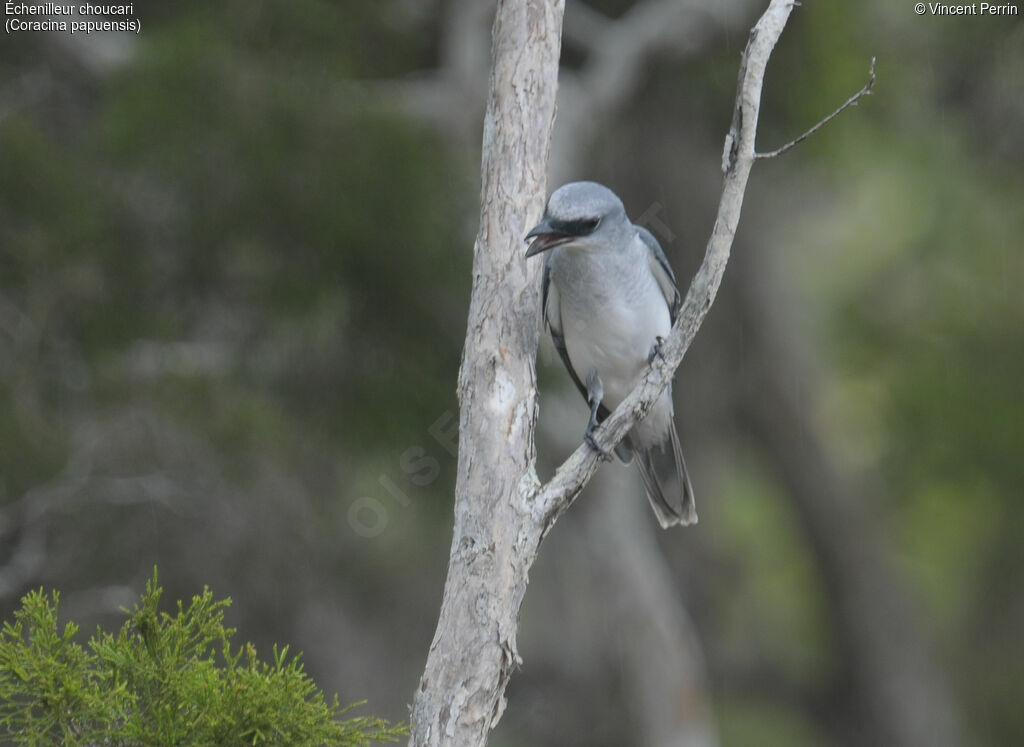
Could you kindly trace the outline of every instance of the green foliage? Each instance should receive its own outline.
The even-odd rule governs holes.
[[[264,744],[357,746],[376,741],[393,741],[407,730],[372,717],[337,718],[351,707],[339,708],[336,695],[330,705],[304,671],[298,656],[289,658],[287,648],[274,648],[271,662],[260,661],[251,643],[234,648],[230,641],[236,630],[224,627],[224,612],[231,600],[216,601],[208,588],[186,607],[179,600],[175,614],[158,611],[162,592],[155,572],[143,596],[116,637],[99,629],[84,648],[74,641],[78,628],[72,621],[58,626],[58,593],[31,592],[24,597],[13,624],[6,621],[0,634],[0,737],[24,745],[62,744],[67,745],[260,745]]]

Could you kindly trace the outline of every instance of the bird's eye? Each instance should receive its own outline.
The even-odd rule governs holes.
[[[588,234],[593,232],[600,225],[600,218],[594,218],[596,219],[582,220],[579,225],[581,234]]]

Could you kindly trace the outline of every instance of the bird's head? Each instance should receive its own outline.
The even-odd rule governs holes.
[[[563,245],[584,248],[597,244],[592,240],[604,237],[614,238],[618,232],[630,226],[622,202],[610,189],[594,182],[574,182],[565,185],[553,192],[548,201],[542,221],[526,235],[526,239],[533,239],[526,254],[530,257]]]

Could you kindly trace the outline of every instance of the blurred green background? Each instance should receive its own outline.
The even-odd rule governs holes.
[[[16,33],[0,41],[0,611],[6,620],[26,590],[44,585],[64,592],[64,613],[84,623],[112,625],[157,564],[169,598],[188,597],[206,585],[235,600],[228,620],[264,650],[281,641],[301,650],[317,684],[392,720],[404,720],[435,627],[450,539],[454,462],[450,449],[478,205],[479,150],[490,17],[452,0],[351,3],[316,0],[136,3],[141,36]],[[657,534],[649,516],[643,525],[697,631],[718,742],[724,745],[914,744],[873,719],[887,709],[886,644],[910,655],[908,687],[926,684],[957,728],[949,743],[1006,745],[1024,742],[1024,501],[1024,22],[1020,17],[918,17],[911,2],[851,1],[798,6],[768,69],[758,144],[766,151],[796,136],[863,85],[873,55],[879,80],[872,95],[784,157],[756,164],[723,292],[676,379],[677,408],[702,517],[696,529]],[[762,5],[735,1],[732,15],[691,14],[707,33],[698,47],[646,57],[637,82],[565,177],[601,180],[622,195],[633,218],[655,205],[666,229],[659,235],[683,284],[699,262],[718,200],[720,148],[731,114],[738,55]],[[594,510],[585,495],[546,544],[523,610],[522,657],[494,744],[650,744],[623,684],[622,662],[607,660],[606,585],[594,593],[558,563],[574,527]],[[564,75],[586,73],[592,12],[623,19],[635,8],[629,0],[569,1]],[[564,399],[581,434],[586,414],[554,357],[542,350],[544,397]],[[550,653],[571,638],[593,642],[575,665]],[[541,441],[546,470],[573,446]]]

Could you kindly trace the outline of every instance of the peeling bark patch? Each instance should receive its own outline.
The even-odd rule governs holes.
[[[516,394],[517,390],[514,381],[507,371],[503,368],[498,368],[495,372],[493,389],[490,404],[492,410],[502,412],[506,411],[516,399]]]
[[[507,706],[507,699],[504,694],[505,687],[510,679],[512,671],[519,659],[514,649],[514,644],[502,639],[499,645],[502,654],[499,673],[498,697],[494,705],[488,727],[492,729],[497,725]]]
[[[507,431],[506,435],[510,436],[515,432],[520,431],[531,422],[529,415],[534,411],[529,402],[524,401],[520,401],[516,406],[512,414]]]
[[[507,699],[502,693],[498,698],[491,716],[489,724],[489,728],[492,729],[497,725],[507,706]],[[507,676],[505,680],[507,683]]]

